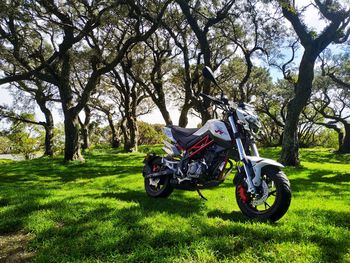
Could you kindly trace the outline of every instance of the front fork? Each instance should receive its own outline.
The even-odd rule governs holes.
[[[247,176],[247,180],[246,180],[248,187],[247,192],[250,193],[254,194],[256,193],[256,189],[253,183],[254,173],[253,168],[251,163],[247,158],[244,147],[236,126],[234,119],[232,115],[229,116],[229,121],[232,128],[238,151],[240,159],[243,163],[244,170]],[[255,143],[252,143],[251,147],[253,152],[254,156],[259,157],[258,149],[257,148]]]

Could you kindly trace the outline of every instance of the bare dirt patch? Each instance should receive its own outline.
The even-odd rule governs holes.
[[[28,242],[32,239],[32,234],[27,234],[19,232],[5,235],[0,235],[0,262],[12,263],[15,262],[26,262],[30,260],[34,256],[34,252],[28,251],[27,246]]]

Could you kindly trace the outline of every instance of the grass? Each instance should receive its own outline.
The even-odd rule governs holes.
[[[96,150],[86,154],[86,163],[72,163],[65,166],[59,158],[49,159],[44,158],[22,162],[0,161],[0,261],[14,261],[29,260],[37,262],[240,262],[350,262],[350,155],[336,155],[325,149],[307,149],[301,151],[303,166],[299,168],[286,168],[293,189],[293,197],[290,209],[284,217],[276,223],[263,223],[246,219],[240,212],[234,198],[233,175],[228,178],[224,184],[212,190],[202,190],[208,201],[201,200],[195,192],[176,191],[167,199],[149,199],[143,189],[142,167],[143,153],[125,154],[108,150]],[[273,158],[277,158],[278,148],[263,149],[262,155]],[[140,151],[146,151],[151,149],[144,147]]]

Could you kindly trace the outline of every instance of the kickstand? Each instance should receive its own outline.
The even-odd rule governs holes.
[[[203,196],[199,189],[197,189],[197,191],[200,197],[205,200],[208,201],[208,199]]]

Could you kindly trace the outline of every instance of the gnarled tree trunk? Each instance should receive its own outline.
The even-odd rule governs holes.
[[[344,123],[345,133],[345,135],[341,145],[339,149],[339,152],[342,153],[350,153],[350,123]]]
[[[295,8],[294,1],[286,0],[278,0],[279,4],[282,9],[284,17],[290,21],[301,43],[305,50],[299,68],[298,79],[295,84],[295,97],[288,103],[287,110],[287,114],[283,138],[280,160],[283,164],[295,166],[300,164],[298,152],[298,147],[297,127],[300,114],[311,95],[312,83],[314,76],[314,67],[315,61],[319,54],[332,42],[340,43],[346,41],[350,34],[350,30],[345,35],[339,34],[339,31],[345,30],[350,21],[349,19],[350,15],[346,10],[334,9],[334,1],[315,1],[315,3],[321,13],[329,22],[322,32],[315,36],[314,32],[309,30],[302,21],[299,13]]]
[[[81,121],[79,117],[79,120],[81,128],[82,144],[81,146],[84,151],[90,147],[90,130],[91,110],[89,106],[85,106],[84,108],[85,118],[84,122]]]
[[[44,155],[49,156],[53,156],[54,152],[53,146],[54,132],[54,123],[52,113],[46,105],[47,99],[45,98],[45,94],[44,94],[38,90],[35,97],[36,101],[39,106],[45,117],[45,122],[43,125],[45,129],[45,150]],[[40,85],[37,86],[41,87]]]
[[[54,148],[53,150],[54,144],[53,145],[54,133],[54,125],[52,116],[50,111],[50,116],[49,118],[45,116],[46,118],[46,125],[44,126],[45,130],[45,150],[44,155],[53,157],[54,152]]]
[[[78,115],[70,110],[64,112],[64,118],[65,140],[65,146],[64,157],[65,161],[80,160],[82,159],[80,148],[80,124],[78,119]]]
[[[300,64],[299,71],[299,78],[297,83],[295,87],[295,95],[293,99],[288,102],[287,109],[287,113],[282,142],[282,150],[280,160],[283,164],[295,166],[299,165],[300,162],[299,157],[298,125],[300,115],[306,105],[309,98],[311,94],[312,83],[314,76],[314,64],[317,56],[316,56],[309,51],[305,51]]]
[[[137,143],[138,139],[138,129],[137,125],[136,120],[137,119],[132,116],[127,116],[123,118],[121,128],[123,133],[124,139],[124,151],[127,152],[133,152],[137,151],[138,147]]]
[[[120,141],[118,132],[114,125],[112,115],[113,114],[109,113],[107,114],[107,118],[109,125],[109,126],[111,130],[111,147],[114,148],[118,148],[120,145]]]

